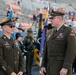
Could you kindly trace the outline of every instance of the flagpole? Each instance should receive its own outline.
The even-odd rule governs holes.
[[[50,13],[50,0],[49,1],[49,15]]]
[[[39,21],[39,25],[38,36],[41,38],[41,34],[43,34],[41,32],[42,28],[41,30],[42,22],[42,14],[40,10],[39,19],[40,17]],[[42,54],[41,49],[39,54],[40,56],[40,63],[39,70],[39,74],[42,75],[41,72],[41,52]],[[40,45],[41,43],[41,39],[40,40]],[[40,48],[39,47],[39,49],[40,49]]]
[[[46,12],[45,16],[44,20],[45,18],[44,22],[41,16],[41,23],[40,21],[41,25],[40,24],[41,31],[41,35],[40,48],[40,75],[42,75],[41,68],[42,60],[44,49],[45,42],[46,34],[46,30],[48,29],[44,28],[47,26],[48,16],[48,12]],[[47,10],[47,9],[46,8],[46,10]]]

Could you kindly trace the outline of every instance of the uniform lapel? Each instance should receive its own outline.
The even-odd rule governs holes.
[[[12,37],[10,41],[4,34],[2,37],[5,41],[6,42],[13,48],[13,44]]]
[[[55,28],[54,30],[54,28],[50,30],[47,36],[47,41],[49,41],[53,36]]]

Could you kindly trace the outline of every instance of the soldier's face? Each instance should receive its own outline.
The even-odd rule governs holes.
[[[30,33],[26,33],[29,35],[27,36],[32,36],[34,34]]]
[[[48,24],[52,24],[52,19],[49,19],[48,22]]]
[[[22,37],[18,37],[18,41],[21,41],[22,39]]]
[[[59,18],[60,17],[57,16],[53,17],[52,21],[52,25],[53,27],[57,27],[57,26],[59,22]]]
[[[10,26],[5,25],[4,27],[4,31],[8,34],[12,34],[14,31],[15,27],[10,25]]]

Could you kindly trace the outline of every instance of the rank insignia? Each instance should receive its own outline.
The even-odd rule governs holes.
[[[71,30],[70,34],[71,36],[75,36],[75,34],[74,30]]]
[[[3,38],[6,39],[6,37]]]

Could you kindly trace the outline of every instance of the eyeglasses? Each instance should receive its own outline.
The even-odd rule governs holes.
[[[8,26],[11,28],[15,28],[15,26]]]

